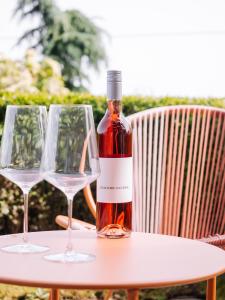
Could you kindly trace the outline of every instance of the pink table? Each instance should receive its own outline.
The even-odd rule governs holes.
[[[139,233],[133,233],[131,238],[127,239],[113,240],[109,240],[97,238],[95,232],[91,231],[84,232],[80,231],[73,231],[73,235],[74,247],[79,251],[89,252],[96,255],[96,260],[90,263],[74,264],[55,263],[47,261],[43,259],[43,254],[12,254],[0,252],[0,282],[3,283],[37,287],[75,289],[131,289],[163,287],[191,283],[208,280],[208,299],[215,299],[215,277],[225,272],[225,251],[204,243],[192,240],[168,236]],[[67,231],[53,231],[49,232],[42,232],[30,233],[30,241],[44,245],[48,245],[52,249],[46,253],[63,251],[64,249],[67,237]],[[20,234],[0,237],[0,247],[18,242],[21,238]]]

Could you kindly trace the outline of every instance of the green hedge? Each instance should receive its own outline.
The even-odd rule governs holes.
[[[42,230],[48,230],[57,228],[54,221],[56,215],[61,214],[66,214],[67,207],[65,197],[61,192],[46,182],[42,182],[33,188],[30,194],[29,211],[29,226],[31,231]],[[44,105],[48,106],[53,103],[58,104],[91,104],[93,107],[95,122],[98,124],[106,109],[106,101],[105,97],[86,94],[69,94],[65,96],[50,96],[46,94],[16,94],[0,92],[0,138],[3,126],[5,111],[8,104],[20,105],[27,104],[31,104]],[[13,184],[0,176],[0,234],[22,231],[23,207],[23,201],[20,190]],[[150,108],[162,106],[184,104],[195,104],[220,107],[225,107],[225,103],[224,99],[195,99],[167,97],[159,98],[135,96],[127,96],[123,98],[123,112],[127,115]],[[84,201],[82,191],[74,198],[74,216],[90,222],[94,221]]]
[[[65,96],[57,96],[40,93],[41,94],[32,94],[6,93],[0,92],[0,123],[3,122],[6,106],[9,104],[20,105],[29,104],[44,105],[48,106],[53,103],[58,104],[91,104],[93,108],[95,120],[98,123],[102,117],[105,111],[106,107],[106,98],[102,96],[95,96],[88,94],[77,94],[71,93]],[[125,115],[127,115],[143,110],[154,107],[183,104],[195,104],[220,107],[225,107],[225,99],[211,98],[206,99],[204,98],[185,98],[167,97],[157,98],[146,96],[147,97],[139,96],[123,96],[123,110]]]

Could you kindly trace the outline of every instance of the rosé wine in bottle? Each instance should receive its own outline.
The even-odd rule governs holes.
[[[130,236],[132,227],[132,177],[132,134],[131,127],[122,113],[122,106],[121,102],[122,94],[122,88],[121,71],[112,70],[107,72],[107,88],[108,108],[103,118],[99,124],[97,129],[98,135],[98,140],[101,174],[97,181],[97,217],[96,224],[98,237],[119,238]]]

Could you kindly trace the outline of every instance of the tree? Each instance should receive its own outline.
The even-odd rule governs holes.
[[[102,31],[89,19],[77,10],[69,10],[64,12],[60,10],[53,0],[17,0],[17,5],[15,9],[15,14],[19,15],[21,19],[38,16],[39,25],[24,33],[19,39],[18,43],[27,40],[34,43],[30,46],[40,49],[43,54],[51,57],[59,62],[62,66],[62,72],[65,83],[67,87],[73,90],[80,90],[84,89],[84,81],[89,79],[85,71],[85,66],[91,67],[98,71],[100,63],[105,61],[106,57],[101,37]]]

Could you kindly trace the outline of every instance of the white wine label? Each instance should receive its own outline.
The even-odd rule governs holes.
[[[132,172],[133,168],[132,157],[125,158],[100,158],[100,164],[101,174],[97,181],[97,201],[107,203],[123,203],[132,201],[132,184],[133,176]]]

